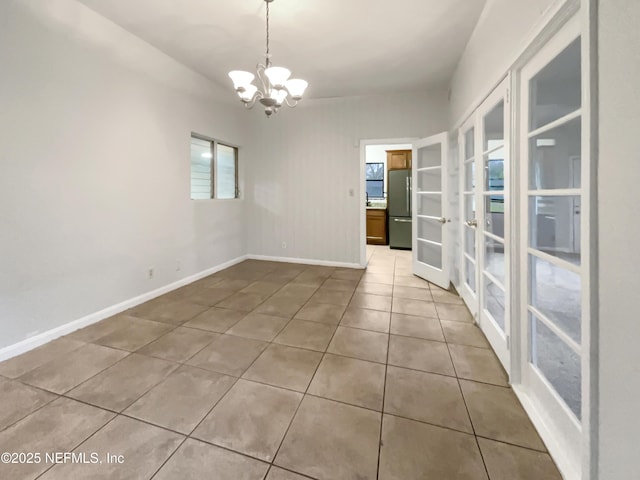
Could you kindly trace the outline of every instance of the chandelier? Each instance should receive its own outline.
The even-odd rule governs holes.
[[[283,104],[293,108],[301,100],[308,83],[301,79],[290,79],[291,71],[283,67],[272,66],[269,42],[270,38],[269,25],[269,4],[275,0],[264,0],[266,4],[266,46],[265,63],[256,65],[257,78],[259,83],[257,87],[252,83],[256,76],[251,72],[236,70],[229,72],[229,76],[233,82],[235,90],[247,109],[252,109],[257,100],[264,106],[267,117],[277,112]]]

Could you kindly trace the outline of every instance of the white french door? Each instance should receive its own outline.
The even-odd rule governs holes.
[[[460,294],[470,310],[471,314],[475,316],[478,311],[477,298],[477,241],[476,232],[477,228],[476,199],[476,123],[475,113],[460,129],[459,142],[459,149],[461,161],[461,166],[459,170],[461,199],[460,204],[461,233]]]
[[[520,190],[520,234],[521,310],[522,388],[530,398],[571,464],[580,465],[582,438],[583,366],[587,366],[583,335],[588,329],[588,236],[581,234],[588,231],[588,167],[583,150],[583,123],[581,49],[580,24],[577,17],[567,23],[529,62],[521,71],[520,152],[521,161]]]
[[[506,370],[510,372],[509,340],[510,336],[510,222],[509,218],[510,206],[510,112],[508,95],[509,81],[508,76],[487,98],[461,128],[459,133],[461,212],[461,296],[474,316]]]
[[[443,288],[448,288],[450,281],[449,251],[450,245],[448,224],[450,221],[448,212],[447,169],[447,157],[449,149],[447,132],[416,141],[413,145],[412,159],[412,220],[413,226],[412,231],[413,273]]]
[[[479,324],[508,374],[511,366],[509,350],[510,327],[510,243],[510,188],[509,184],[510,172],[510,113],[508,93],[510,77],[507,77],[482,104],[477,111],[477,123],[480,140],[477,159],[479,168],[477,168],[476,193],[478,209],[477,215],[478,223],[476,233],[478,245],[477,250],[478,287],[479,299]]]

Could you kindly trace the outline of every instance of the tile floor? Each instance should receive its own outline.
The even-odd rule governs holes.
[[[543,444],[510,388],[503,370],[459,298],[411,275],[410,253],[370,247],[367,271],[255,261],[245,262],[0,364],[0,452],[41,453],[40,462],[0,465],[0,478],[23,479],[247,479],[287,480],[318,479],[552,480],[561,478]],[[87,463],[50,463],[45,452],[84,452]]]

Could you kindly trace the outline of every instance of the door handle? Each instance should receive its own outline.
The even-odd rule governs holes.
[[[472,219],[474,220],[468,220],[466,221],[466,225],[470,227],[477,227],[478,224],[476,219]]]
[[[441,217],[438,221],[443,224],[447,223],[447,219],[443,217]]]
[[[407,210],[410,211],[411,211],[410,206],[410,178],[408,177],[406,177],[406,200]]]
[[[409,219],[403,219],[397,218],[393,220],[396,222],[405,223],[410,223],[413,221]]]

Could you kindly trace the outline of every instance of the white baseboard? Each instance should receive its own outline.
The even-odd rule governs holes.
[[[347,268],[362,269],[366,267],[356,263],[336,262],[313,259],[307,259],[287,257],[281,257],[261,255],[254,255],[250,254],[246,257],[249,259],[269,261],[312,265]]]
[[[532,422],[546,446],[550,455],[556,463],[564,480],[580,480],[581,476],[580,471],[575,469],[577,467],[566,454],[565,449],[557,440],[557,436],[549,426],[543,415],[539,411],[535,404],[520,385],[514,384],[512,388]]]
[[[248,256],[244,255],[200,272],[146,293],[124,301],[52,329],[33,336],[19,342],[0,349],[0,361],[14,357],[81,328],[85,327],[134,307],[169,292],[246,260]]]

